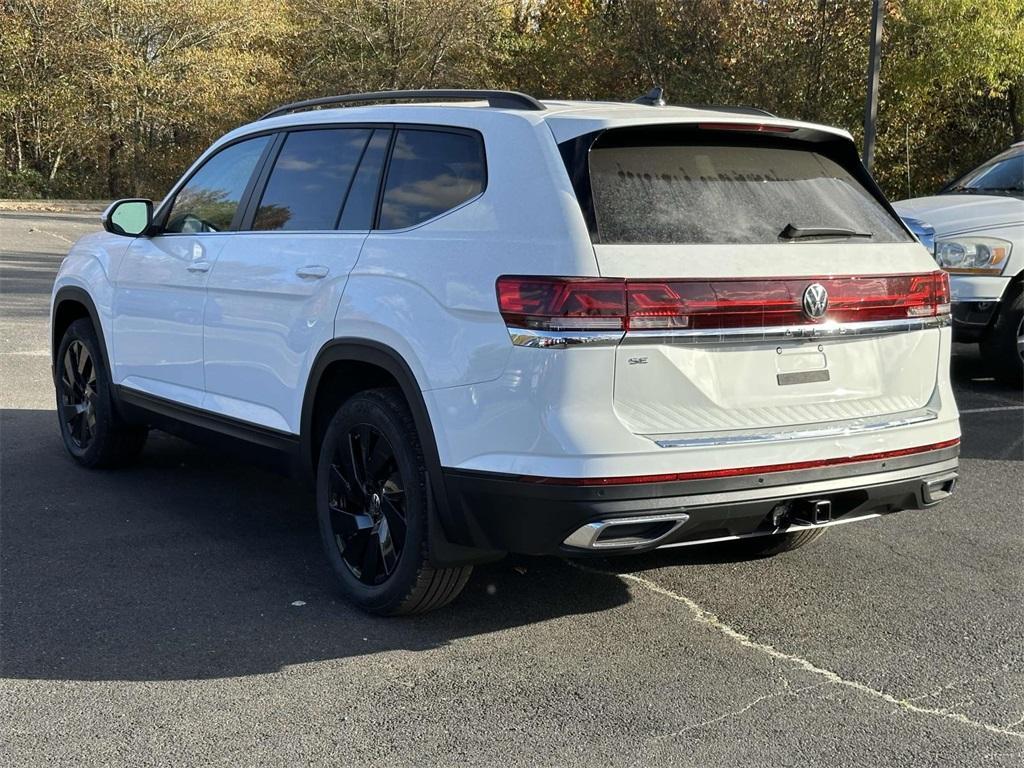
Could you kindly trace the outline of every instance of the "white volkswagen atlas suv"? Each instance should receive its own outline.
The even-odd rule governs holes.
[[[118,200],[102,216],[103,229],[76,242],[60,269],[52,295],[53,369],[60,429],[70,456],[87,467],[113,466],[137,457],[151,428],[258,448],[315,483],[323,546],[343,593],[365,610],[387,614],[427,611],[453,600],[475,565],[510,553],[572,556],[625,554],[727,541],[746,554],[775,554],[811,542],[831,526],[935,505],[951,493],[957,477],[960,427],[949,380],[950,310],[947,276],[911,235],[861,164],[849,133],[834,128],[786,120],[755,110],[558,101],[499,91],[416,91],[349,95],[287,105],[216,140],[156,207],[149,200]]]

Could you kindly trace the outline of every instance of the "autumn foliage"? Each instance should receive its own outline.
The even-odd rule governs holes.
[[[214,137],[280,103],[306,97],[365,90],[431,87],[504,87],[544,97],[626,99],[663,84],[672,103],[756,105],[783,116],[837,124],[861,136],[871,0],[169,0],[0,0],[0,196],[159,196]],[[945,181],[1024,136],[1024,0],[887,0],[875,173],[892,197],[929,193]]]

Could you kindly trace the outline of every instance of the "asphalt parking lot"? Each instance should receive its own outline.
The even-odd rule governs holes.
[[[367,618],[337,599],[319,546],[311,497],[303,488],[266,471],[166,436],[154,435],[139,467],[115,472],[88,472],[74,465],[60,446],[48,369],[47,300],[59,260],[75,238],[96,227],[96,214],[0,213],[0,766],[357,764],[362,765],[1019,766],[1024,755],[1024,565],[1024,397],[991,381],[971,348],[957,348],[954,379],[963,416],[962,482],[954,499],[934,511],[911,512],[837,528],[811,547],[767,560],[736,560],[726,547],[575,564],[555,559],[510,560],[478,569],[458,603],[436,614],[401,621]]]

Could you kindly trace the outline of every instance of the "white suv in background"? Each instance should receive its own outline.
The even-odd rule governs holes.
[[[455,598],[475,564],[506,554],[608,555],[726,541],[748,553],[770,554],[803,545],[832,525],[931,506],[950,494],[957,477],[960,426],[949,381],[950,313],[947,277],[905,227],[864,169],[848,133],[748,110],[551,101],[499,91],[427,91],[352,95],[288,105],[223,137],[197,160],[154,211],[149,200],[118,201],[102,217],[106,231],[80,239],[62,264],[52,299],[53,364],[61,429],[68,452],[85,466],[110,466],[138,455],[150,427],[264,448],[316,482],[320,526],[327,555],[346,596],[367,610],[386,614],[429,610]],[[399,99],[434,103],[342,106]]]
[[[985,361],[1002,382],[1019,387],[1024,383],[1024,142],[1020,142],[945,187],[938,195],[897,202],[894,208],[903,215],[922,220],[932,229],[936,260],[951,276],[954,341],[977,342]]]

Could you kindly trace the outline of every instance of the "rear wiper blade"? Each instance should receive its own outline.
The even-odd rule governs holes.
[[[783,239],[791,240],[804,238],[823,237],[848,237],[869,238],[874,235],[870,232],[860,232],[855,230],[844,228],[820,227],[800,227],[790,223],[777,235]]]

